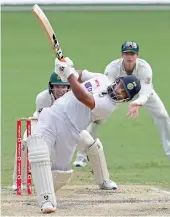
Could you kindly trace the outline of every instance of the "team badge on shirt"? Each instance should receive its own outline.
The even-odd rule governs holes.
[[[91,82],[88,82],[84,84],[86,89],[89,91],[87,92],[92,92],[92,86]]]

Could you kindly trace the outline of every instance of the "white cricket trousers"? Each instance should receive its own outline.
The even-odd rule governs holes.
[[[170,158],[170,118],[166,110],[164,105],[159,97],[155,91],[153,89],[153,94],[149,97],[148,101],[142,106],[146,108],[153,119],[154,122],[159,132],[163,146],[164,151],[166,155]]]
[[[53,170],[57,170],[66,171],[70,169],[72,157],[73,157],[77,142],[78,141],[80,140],[79,132],[76,130],[68,118],[66,114],[62,111],[58,111],[57,114],[53,114],[50,109],[51,108],[44,108],[39,117],[38,122],[34,129],[33,135],[37,135],[44,139],[49,149],[51,160],[52,165],[51,169]]]

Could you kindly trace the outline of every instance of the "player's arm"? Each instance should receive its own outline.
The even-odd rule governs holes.
[[[114,64],[111,63],[107,65],[105,69],[104,73],[108,78],[111,82],[114,82],[119,75],[118,76],[118,71],[114,65]],[[102,73],[90,72],[86,70],[79,71],[77,70],[79,74],[78,82],[79,81],[81,83],[86,81],[97,76],[101,74]]]
[[[43,98],[42,100],[41,94],[41,93],[37,95],[36,100],[36,111],[33,113],[36,114],[37,117],[39,117],[39,115],[43,109],[44,107]]]
[[[150,95],[151,95],[153,90],[152,79],[152,71],[151,67],[144,67],[143,70],[141,70],[139,75],[138,75],[141,85],[141,89],[139,93],[139,97],[135,100],[130,103],[129,106],[128,114],[126,114],[132,117],[135,118],[138,116],[139,112],[139,107],[143,106],[148,100]]]
[[[138,76],[141,84],[141,89],[139,93],[139,97],[135,100],[132,102],[130,103],[132,104],[136,104],[140,106],[144,105],[148,100],[150,95],[151,95],[153,91],[152,78],[152,71],[151,67],[147,66],[149,67],[144,67],[140,72]]]
[[[70,64],[70,60],[68,59],[67,58],[65,62],[58,60],[56,57],[55,64],[55,71],[63,81],[69,80],[67,81],[70,83],[71,89],[76,98],[81,102],[91,109],[93,109],[95,106],[95,102],[93,96],[88,93],[79,82],[78,79],[79,76],[77,72],[72,66],[72,64]]]
[[[100,75],[100,73],[90,72],[86,70],[81,70],[83,71],[79,70],[75,70],[79,73],[79,76],[78,81],[81,83],[86,82],[84,81],[90,80],[90,79],[95,77],[99,75]]]
[[[96,116],[96,119],[101,120],[105,119],[108,115],[108,110],[105,104],[106,102],[107,104],[106,98],[103,102],[103,97],[95,96],[89,94],[77,80],[77,79],[73,74],[68,77],[68,80],[71,86],[72,91],[77,99],[91,109],[93,114]],[[111,102],[109,98],[107,98],[109,102],[108,106],[109,104],[110,106],[110,102]]]
[[[35,102],[36,106],[36,110],[34,114],[38,117],[39,117],[39,115],[43,109],[43,108],[48,107],[50,107],[52,104],[51,97],[48,90],[45,90],[41,92],[37,95]],[[49,98],[50,96],[50,100]]]
[[[117,70],[116,65],[115,66],[112,62],[108,64],[105,69],[104,73],[112,83],[119,77],[119,70]]]
[[[82,86],[74,75],[75,74],[71,74],[68,78],[68,80],[70,84],[72,91],[77,99],[88,107],[92,110],[95,106],[95,104],[94,97],[87,92]]]

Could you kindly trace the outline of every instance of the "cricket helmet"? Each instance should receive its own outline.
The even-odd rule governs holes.
[[[124,53],[128,52],[135,53],[139,53],[139,46],[136,42],[132,41],[128,41],[124,43],[121,47],[121,52]]]
[[[50,76],[49,85],[49,92],[51,95],[53,88],[54,85],[59,86],[67,86],[69,90],[70,86],[71,85],[67,82],[63,82],[58,75],[54,72],[52,72]]]
[[[114,83],[108,86],[107,91],[108,94],[110,98],[114,100],[116,102],[127,102],[133,99],[134,96],[139,93],[140,89],[141,89],[141,85],[139,80],[138,80],[136,76],[132,75],[128,75],[125,77],[120,77],[116,79]],[[120,95],[115,91],[116,85],[118,85],[119,83],[120,88],[126,93],[126,97],[124,98],[120,98]]]

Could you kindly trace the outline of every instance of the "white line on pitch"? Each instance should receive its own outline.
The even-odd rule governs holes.
[[[156,188],[152,188],[150,189],[158,192],[161,192],[167,194],[169,194],[170,196],[170,192],[168,191],[163,190]]]

